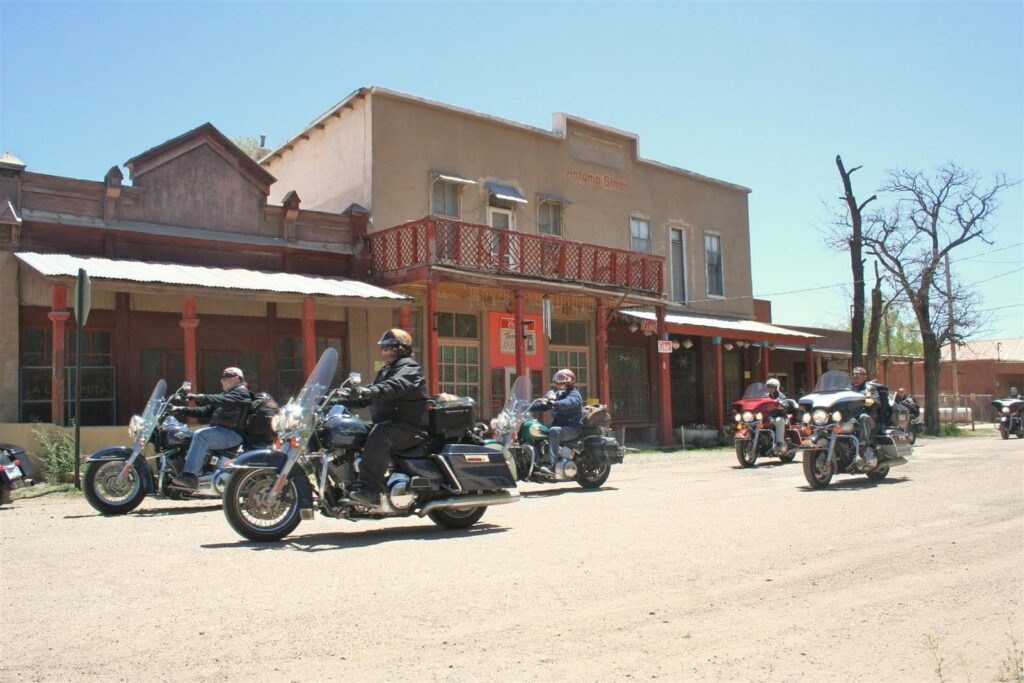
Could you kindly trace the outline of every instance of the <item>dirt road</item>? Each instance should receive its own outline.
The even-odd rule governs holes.
[[[839,477],[828,491],[810,491],[799,465],[769,460],[751,470],[739,470],[730,451],[635,456],[614,470],[606,488],[591,493],[569,484],[553,487],[523,486],[524,501],[490,509],[479,525],[465,532],[444,532],[425,519],[351,523],[322,519],[303,523],[285,543],[261,545],[244,542],[228,527],[217,504],[147,500],[137,512],[121,518],[100,518],[82,499],[49,497],[20,501],[0,511],[5,597],[0,620],[6,635],[0,680],[243,680],[300,681],[333,679],[406,681],[573,680],[996,680],[1006,673],[1006,660],[1024,649],[1024,441],[979,437],[921,441],[912,461],[878,484],[861,477]]]

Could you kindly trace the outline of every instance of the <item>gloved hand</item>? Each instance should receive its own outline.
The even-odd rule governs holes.
[[[170,409],[169,414],[175,417],[181,417],[187,415],[187,408],[183,406],[175,406]]]
[[[372,399],[375,393],[369,386],[357,386],[352,393],[352,398],[363,401],[368,401]]]
[[[189,393],[184,397],[188,401],[195,401],[200,397],[203,395],[199,394],[195,394]]]

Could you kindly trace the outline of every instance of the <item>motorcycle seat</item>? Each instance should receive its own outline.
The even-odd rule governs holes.
[[[396,457],[410,459],[422,459],[428,457],[428,448],[426,443],[423,443],[406,450],[396,452],[392,455]]]

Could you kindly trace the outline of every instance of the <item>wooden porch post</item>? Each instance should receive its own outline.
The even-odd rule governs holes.
[[[817,380],[816,373],[815,358],[811,345],[807,345],[805,348],[805,361],[807,366],[808,380],[809,385],[808,390],[812,392]]]
[[[767,341],[760,342],[761,350],[762,382],[766,382],[769,377],[771,372],[770,365],[770,354],[769,345]]]
[[[724,408],[723,404],[724,396],[724,378],[722,348],[722,339],[719,335],[711,338],[714,351],[715,379],[715,402],[716,406],[715,411],[717,428],[720,433],[724,426]]]
[[[659,443],[664,447],[675,443],[672,430],[671,383],[670,376],[669,359],[671,354],[662,353],[658,352],[658,392],[660,408],[659,415]],[[665,320],[665,306],[656,306],[657,320],[657,340],[669,340]]]
[[[599,396],[599,401],[606,406],[610,405],[610,394],[609,373],[607,357],[608,337],[608,316],[606,303],[603,299],[597,298],[597,356],[596,360]]]
[[[301,325],[304,366],[304,372],[307,377],[311,374],[317,362],[316,353],[315,308],[315,300],[311,297],[306,296],[303,300],[302,305],[302,318]]]
[[[429,365],[428,378],[428,390],[431,395],[440,394],[439,383],[440,364],[439,353],[439,344],[437,330],[437,298],[436,283],[432,275],[428,272],[426,303],[426,319],[425,323],[427,334],[427,353]]]
[[[524,311],[524,304],[521,290],[516,289],[513,291],[514,303],[515,347],[515,365],[517,378],[526,374],[525,344]]]
[[[196,318],[196,300],[194,296],[184,296],[182,318],[178,323],[183,330],[184,340],[183,359],[185,380],[191,382],[194,390],[197,385],[197,369],[196,358],[197,354],[196,341],[196,329],[200,321]]]
[[[402,305],[399,310],[399,327],[408,332],[411,324],[411,308],[407,305]]]
[[[66,349],[65,341],[66,331],[66,323],[71,313],[67,309],[67,287],[63,285],[53,285],[51,293],[51,310],[48,314],[48,318],[52,321],[52,367],[51,390],[51,421],[56,425],[61,426],[65,425],[65,383]]]

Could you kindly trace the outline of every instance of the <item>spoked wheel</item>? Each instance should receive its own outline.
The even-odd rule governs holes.
[[[803,465],[803,469],[805,477],[809,485],[815,489],[819,489],[827,487],[830,483],[834,473],[834,465],[827,462],[827,449],[804,450]]]
[[[272,490],[278,474],[274,469],[234,471],[230,478],[224,497],[224,513],[229,523],[236,532],[253,541],[265,542],[279,540],[293,531],[301,521],[298,494],[294,483],[290,478],[279,493],[274,495]]]
[[[433,522],[439,526],[448,529],[462,529],[470,527],[480,520],[488,506],[480,506],[466,509],[440,509],[429,512],[428,515]]]
[[[138,507],[146,495],[138,469],[134,467],[120,480],[118,477],[125,464],[125,460],[110,460],[90,463],[87,467],[83,485],[84,495],[92,507],[101,513],[107,515],[126,514]]]
[[[610,464],[595,464],[591,462],[586,458],[582,458],[577,464],[578,469],[576,479],[577,483],[583,488],[588,489],[595,489],[600,487],[606,482],[610,475]]]
[[[737,439],[735,442],[735,447],[737,459],[740,465],[745,468],[753,467],[758,457],[757,449],[752,439]]]
[[[888,467],[882,467],[866,473],[868,478],[875,481],[881,480],[885,479],[889,472],[890,468]]]
[[[1004,427],[999,430],[1001,438],[1004,440],[1008,440],[1009,436],[1009,430]]]

